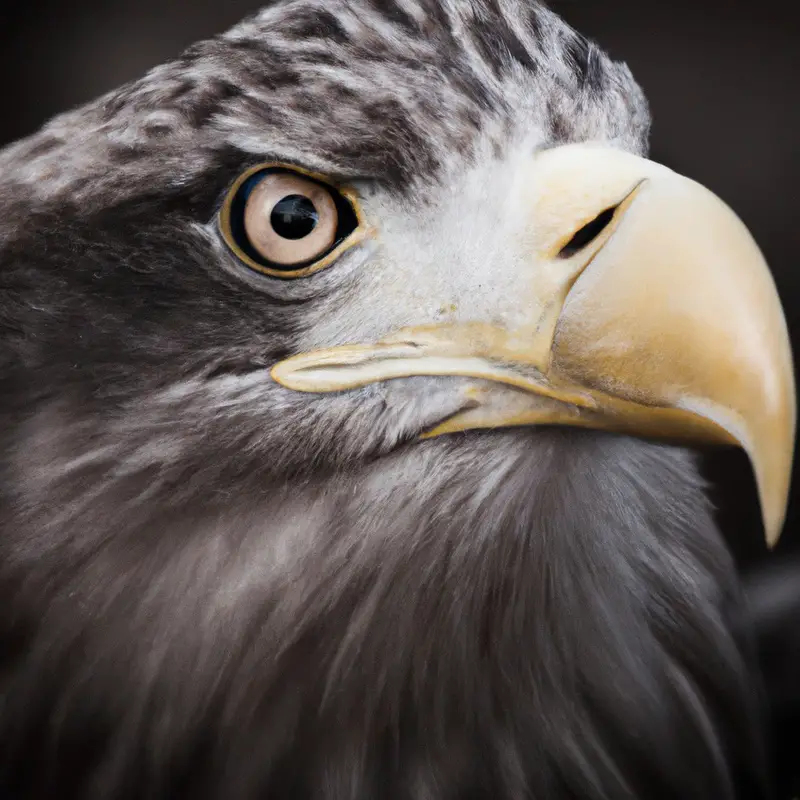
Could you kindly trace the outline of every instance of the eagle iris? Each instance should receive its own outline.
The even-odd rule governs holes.
[[[252,268],[266,274],[284,278],[303,277],[327,265],[326,258],[358,228],[359,220],[350,198],[332,186],[299,170],[280,166],[261,166],[244,173],[229,190],[220,215],[220,227],[224,240],[239,259]]]

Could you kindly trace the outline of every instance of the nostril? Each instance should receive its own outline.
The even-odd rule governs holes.
[[[569,258],[590,244],[593,240],[597,238],[613,219],[618,206],[614,206],[601,212],[600,214],[577,231],[562,249],[558,252],[558,257],[564,259]]]

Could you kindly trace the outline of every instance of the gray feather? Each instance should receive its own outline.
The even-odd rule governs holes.
[[[458,381],[401,381],[334,397],[290,393],[267,378],[273,362],[310,345],[375,334],[418,313],[389,295],[387,277],[407,253],[420,295],[461,291],[463,315],[479,290],[484,301],[500,303],[509,286],[469,284],[470,277],[504,264],[502,236],[480,214],[515,158],[561,142],[594,140],[645,153],[649,119],[643,95],[628,72],[538,4],[503,0],[327,0],[323,3],[282,2],[116,92],[54,120],[40,132],[0,153],[0,625],[0,786],[20,799],[335,798],[725,799],[763,779],[757,679],[727,617],[740,601],[733,564],[715,527],[693,459],[681,450],[605,435],[557,430],[474,433],[419,444],[418,433],[459,408]],[[214,219],[226,189],[243,168],[277,159],[360,183],[370,210],[388,223],[382,249],[364,249],[311,280],[285,283],[246,273],[222,245]],[[447,210],[456,195],[470,211],[468,242]]]

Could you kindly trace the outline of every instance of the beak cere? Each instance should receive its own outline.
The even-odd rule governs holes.
[[[476,377],[489,381],[475,392],[475,405],[425,435],[429,437],[466,429],[537,424],[575,425],[678,441],[738,444],[748,453],[756,476],[768,544],[776,543],[785,517],[792,463],[796,409],[792,358],[785,319],[769,269],[746,227],[725,204],[702,186],[650,161],[600,146],[570,145],[543,152],[533,159],[523,195],[531,226],[524,239],[530,254],[530,293],[517,301],[529,319],[510,328],[477,320],[461,324],[431,324],[399,330],[378,343],[348,345],[292,357],[273,367],[272,378],[290,389],[314,392],[340,391],[392,378],[424,375]],[[574,232],[595,219],[608,222],[583,244]]]

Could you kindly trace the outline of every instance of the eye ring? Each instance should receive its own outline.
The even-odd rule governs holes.
[[[305,277],[328,267],[344,252],[363,240],[368,235],[357,193],[349,187],[337,187],[323,176],[300,167],[279,162],[267,162],[249,168],[234,181],[227,193],[219,213],[219,229],[225,244],[241,262],[255,271],[281,279],[293,279]],[[296,236],[280,241],[276,231],[269,231],[269,220],[274,218],[280,202],[302,199],[305,209],[314,209],[314,222],[319,224],[309,231],[321,246],[318,253],[302,249],[310,247],[309,237]],[[250,209],[250,222],[260,219],[259,228],[253,228],[264,236],[255,244],[247,229],[245,217],[251,198],[256,205],[256,210]],[[335,231],[330,230],[330,214],[335,207],[336,212]],[[298,255],[310,254],[306,259],[292,260],[292,252]],[[259,191],[269,177],[271,185]],[[291,186],[305,186],[295,192]],[[327,229],[321,234],[319,228]]]

